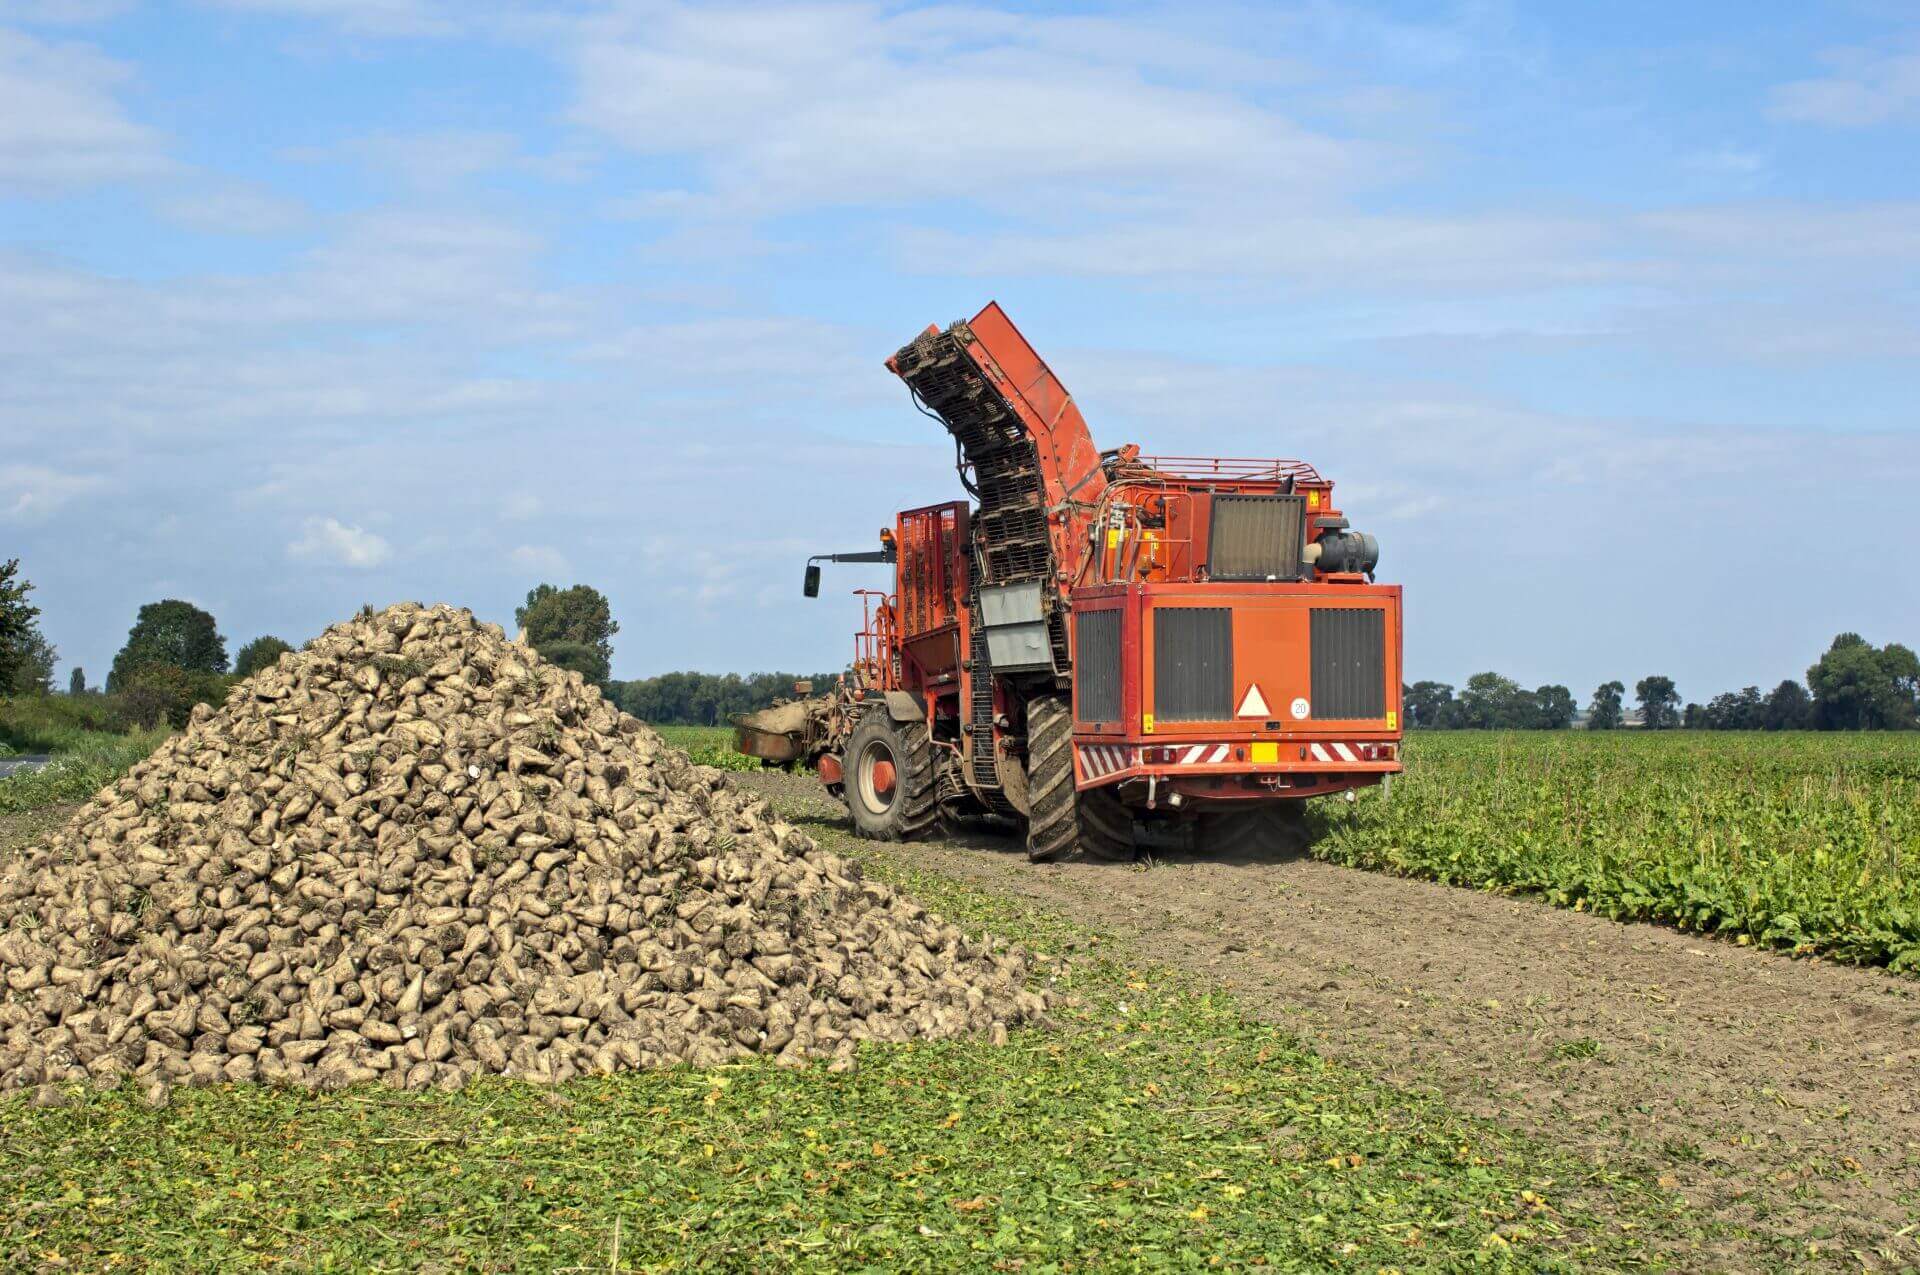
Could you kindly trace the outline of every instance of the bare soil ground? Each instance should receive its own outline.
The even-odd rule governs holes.
[[[1796,959],[1656,927],[1620,924],[1536,903],[1335,867],[1299,855],[1221,859],[1176,854],[1146,866],[1029,864],[1018,841],[980,834],[953,841],[890,847],[849,840],[838,848],[924,867],[1051,906],[1126,944],[1142,960],[1194,971],[1232,990],[1253,1012],[1287,1025],[1326,1054],[1597,1160],[1652,1165],[1663,1184],[1753,1236],[1792,1237],[1804,1252],[1874,1270],[1920,1268],[1920,982],[1880,972]],[[811,777],[762,772],[742,777],[785,809],[837,837],[844,814]]]

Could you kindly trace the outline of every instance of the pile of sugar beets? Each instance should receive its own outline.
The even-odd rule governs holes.
[[[345,622],[250,679],[98,796],[63,829],[0,871],[0,1090],[30,1089],[50,1103],[74,1080],[114,1086],[130,1075],[159,1103],[174,1085],[248,1081],[330,1088],[372,1081],[405,1088],[456,1087],[486,1072],[555,1083],[580,1074],[684,1063],[703,1067],[755,1052],[795,1066],[815,1057],[849,1066],[857,1042],[990,1034],[1046,1017],[1047,996],[1027,988],[1028,960],[1020,951],[976,941],[813,843],[715,770],[696,766],[585,683],[461,609],[403,604]]]

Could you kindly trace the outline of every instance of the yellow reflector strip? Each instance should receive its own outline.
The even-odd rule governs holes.
[[[1257,764],[1273,764],[1278,762],[1278,744],[1274,742],[1255,742],[1250,745],[1250,761]]]

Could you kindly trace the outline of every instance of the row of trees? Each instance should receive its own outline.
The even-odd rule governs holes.
[[[611,680],[612,638],[620,631],[605,594],[582,583],[566,588],[542,582],[515,611],[515,623],[526,641],[552,663],[580,672],[628,712],[660,724],[723,723],[733,714],[758,709],[793,691],[794,675],[779,672],[748,675],[683,672],[629,682]],[[212,614],[190,602],[169,599],[143,605],[105,680],[106,716],[147,727],[163,720],[182,725],[198,702],[218,702],[233,683],[275,662],[292,645],[270,634],[243,645],[229,664],[227,641]],[[18,577],[17,560],[0,566],[0,694],[51,694],[56,653],[39,632],[38,610],[26,598],[34,586]],[[73,669],[68,688],[74,696],[90,694],[83,669]],[[824,684],[833,674],[814,679]]]
[[[1529,691],[1510,678],[1491,672],[1474,674],[1457,697],[1453,685],[1435,681],[1421,681],[1402,689],[1405,724],[1411,728],[1533,730],[1563,729],[1573,721],[1577,707],[1568,687],[1551,683]]]
[[[688,671],[669,673],[650,678],[610,683],[604,688],[623,711],[654,724],[718,725],[727,723],[734,714],[765,708],[777,699],[792,696],[798,675],[781,672],[749,674],[712,674]],[[822,691],[831,686],[837,673],[824,673],[806,679]]]
[[[1633,687],[1641,726],[1647,729],[1774,730],[1912,729],[1920,725],[1920,657],[1901,644],[1876,647],[1855,633],[1842,633],[1808,671],[1807,683],[1785,680],[1767,694],[1754,685],[1683,706],[1673,678],[1658,674],[1639,679]],[[530,590],[514,618],[525,639],[551,662],[577,671],[602,688],[624,711],[659,724],[719,724],[792,693],[795,676],[779,672],[745,675],[680,672],[623,682],[611,680],[612,638],[620,631],[605,595],[583,583],[566,588],[543,583]],[[143,605],[106,678],[106,692],[122,701],[127,719],[148,726],[163,719],[182,724],[197,702],[219,700],[233,681],[250,675],[293,648],[279,637],[264,635],[242,646],[229,667],[227,644],[211,614],[187,601],[170,599]],[[1403,688],[1404,721],[1410,728],[1562,730],[1582,719],[1568,687],[1551,683],[1530,690],[1496,672],[1475,673],[1458,693],[1447,683],[1425,680]],[[32,584],[20,578],[17,559],[0,564],[0,694],[50,694],[57,653],[39,629]],[[1627,725],[1625,683],[1611,680],[1594,689],[1582,725],[1597,731]],[[68,686],[72,694],[88,693],[84,671],[75,667]],[[825,687],[834,673],[809,679]]]
[[[1788,678],[1766,694],[1757,686],[1721,693],[1704,704],[1683,703],[1673,679],[1661,674],[1641,678],[1633,688],[1644,729],[1771,730],[1896,730],[1920,728],[1920,656],[1897,642],[1878,649],[1855,633],[1837,635],[1827,652],[1809,669],[1806,685]],[[1529,691],[1511,679],[1490,672],[1473,675],[1458,696],[1450,684],[1425,680],[1403,688],[1403,704],[1408,727],[1451,729],[1562,729],[1576,720],[1575,704],[1567,688],[1551,684]],[[1590,730],[1615,729],[1627,724],[1624,683],[1610,680],[1594,690],[1583,724]]]
[[[272,664],[293,646],[274,635],[264,635],[243,645],[229,666],[227,643],[211,613],[189,602],[171,598],[142,606],[122,648],[115,655],[106,682],[106,695],[119,698],[131,723],[149,727],[162,721],[182,726],[197,703],[217,703],[234,683]],[[85,690],[84,670],[74,669],[71,688],[76,694]]]
[[[583,583],[564,589],[544,582],[528,592],[525,604],[515,610],[515,623],[525,638],[549,662],[580,672],[586,679],[597,684],[623,711],[654,724],[723,724],[734,714],[766,707],[776,699],[793,694],[794,675],[782,672],[742,675],[675,672],[638,680],[611,680],[612,637],[620,631],[606,596]],[[825,687],[835,674],[821,674],[812,680]]]
[[[230,672],[226,643],[212,615],[189,602],[171,598],[142,606],[124,644],[113,660],[102,698],[110,701],[97,719],[150,727],[162,721],[183,725],[195,704],[219,700],[231,684],[279,658],[291,645],[269,634],[242,646]],[[27,600],[34,585],[20,578],[17,559],[0,564],[0,695],[51,695],[57,652],[38,628],[39,609]],[[89,689],[84,668],[73,668],[66,688],[72,696],[103,694]]]

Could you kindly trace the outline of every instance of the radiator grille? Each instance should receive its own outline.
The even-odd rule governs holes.
[[[1162,607],[1154,610],[1154,696],[1156,721],[1231,721],[1233,677],[1231,610],[1225,608]]]
[[[1296,580],[1303,575],[1302,555],[1305,530],[1305,501],[1299,495],[1218,495],[1213,498],[1209,554],[1209,573],[1214,580]]]
[[[1117,722],[1122,716],[1121,669],[1121,610],[1115,609],[1081,612],[1074,617],[1076,650],[1074,662],[1078,720],[1085,722]]]
[[[1315,608],[1310,617],[1312,716],[1324,720],[1383,720],[1386,709],[1385,665],[1385,611],[1379,609]]]

